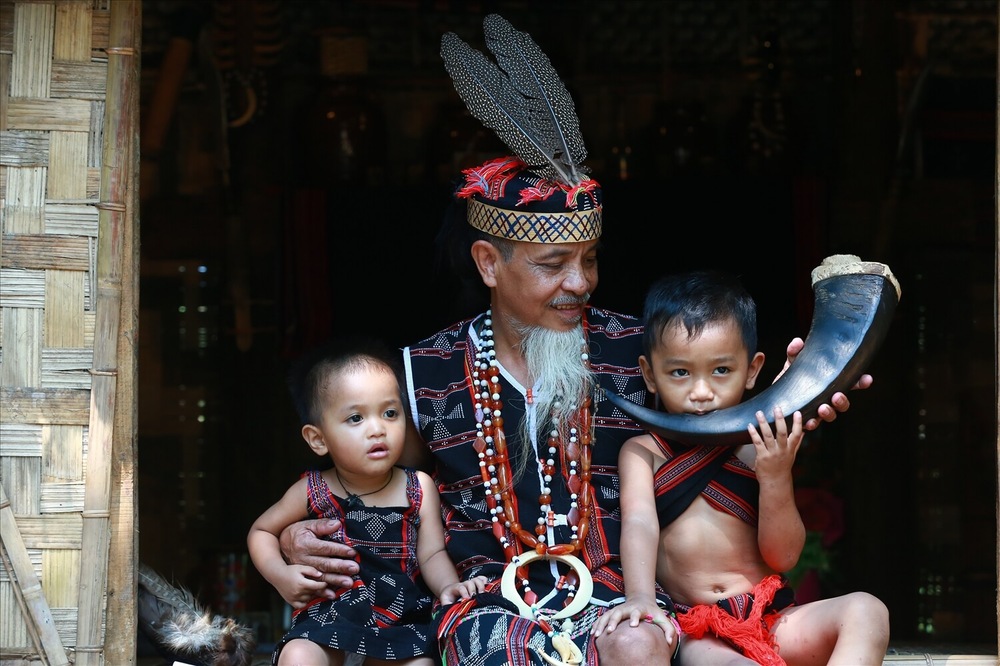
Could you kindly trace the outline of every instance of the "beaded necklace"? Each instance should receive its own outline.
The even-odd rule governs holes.
[[[586,397],[573,418],[563,429],[555,419],[548,440],[548,457],[540,461],[543,483],[539,500],[540,513],[533,531],[526,529],[517,516],[512,483],[513,478],[503,425],[500,374],[494,346],[491,310],[487,310],[470,376],[477,431],[474,447],[477,452],[487,502],[491,515],[493,533],[499,542],[509,564],[503,575],[505,588],[513,588],[512,576],[519,576],[525,599],[504,588],[504,596],[509,596],[525,615],[538,619],[537,598],[521,568],[534,559],[557,559],[570,566],[570,571],[559,579],[556,587],[568,589],[567,606],[552,618],[567,617],[586,605],[592,593],[592,579],[586,567],[574,554],[582,549],[588,532],[592,498],[590,465],[593,440],[590,396]],[[569,544],[548,544],[546,537],[547,529],[555,524],[555,513],[552,509],[551,485],[555,471],[555,458],[559,455],[571,502],[566,519],[572,532]],[[589,366],[589,357],[585,349],[581,356],[583,363]],[[515,543],[507,537],[507,529],[516,537]],[[520,545],[530,550],[522,556]],[[568,441],[563,442],[563,435],[568,433]]]

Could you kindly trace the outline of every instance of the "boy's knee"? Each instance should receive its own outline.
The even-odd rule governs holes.
[[[852,607],[863,616],[869,618],[874,621],[883,621],[887,623],[889,614],[887,606],[877,597],[865,592],[857,592],[852,594]]]
[[[861,592],[855,592],[850,595],[851,599],[848,608],[849,615],[857,624],[865,627],[868,631],[868,635],[873,637],[880,641],[888,643],[890,623],[888,609],[884,602],[869,593]]]

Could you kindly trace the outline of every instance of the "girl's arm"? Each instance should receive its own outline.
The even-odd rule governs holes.
[[[445,534],[438,491],[431,477],[426,473],[418,471],[417,476],[423,490],[423,499],[420,511],[420,520],[417,539],[417,557],[421,573],[432,593],[444,603],[450,603],[483,591],[487,580],[484,576],[478,576],[460,583],[457,571],[445,548]]]
[[[321,579],[321,572],[310,566],[287,564],[281,554],[278,537],[285,527],[307,517],[306,508],[307,481],[303,477],[288,489],[281,499],[270,507],[253,522],[247,537],[247,545],[252,561],[259,572],[279,593],[289,603],[298,608],[317,596],[325,589],[326,585]]]

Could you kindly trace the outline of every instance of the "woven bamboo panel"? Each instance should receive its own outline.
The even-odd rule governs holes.
[[[110,525],[122,522],[113,512],[115,505],[132,502],[114,493],[112,468],[120,418],[115,410],[135,407],[117,399],[122,322],[131,320],[121,308],[132,299],[129,279],[122,280],[123,243],[133,250],[122,229],[130,227],[131,202],[116,185],[133,176],[131,135],[137,134],[137,106],[120,90],[130,71],[138,72],[138,54],[127,34],[140,31],[138,0],[0,0],[0,522],[2,534],[0,585],[0,663],[107,664],[134,649],[134,635],[110,650],[112,619],[107,608],[108,590],[120,583],[108,566],[115,547]],[[127,604],[135,594],[126,585],[121,598]]]

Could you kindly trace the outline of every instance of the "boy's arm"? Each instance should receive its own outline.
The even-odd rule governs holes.
[[[621,555],[626,601],[610,609],[597,620],[591,632],[595,636],[615,631],[619,624],[635,627],[642,622],[652,622],[661,629],[669,646],[675,644],[677,637],[673,624],[667,621],[657,603],[655,592],[656,562],[659,549],[659,526],[653,489],[654,467],[658,465],[659,458],[644,442],[652,446],[648,434],[628,439],[619,453],[618,471],[622,486],[620,504],[622,518]]]
[[[622,518],[621,550],[623,573],[626,595],[629,600],[646,600],[655,605],[655,573],[659,536],[659,525],[653,488],[653,453],[642,444],[640,439],[649,437],[645,435],[640,437],[633,437],[624,444],[619,456],[619,475],[622,485],[620,503]]]
[[[758,547],[766,564],[775,571],[786,572],[792,569],[797,562],[805,543],[805,528],[795,502],[792,469],[803,435],[801,414],[797,411],[793,416],[793,428],[788,432],[780,409],[775,409],[775,433],[771,432],[767,419],[762,413],[758,415],[758,430],[749,426],[756,453],[755,470],[759,486]]]

